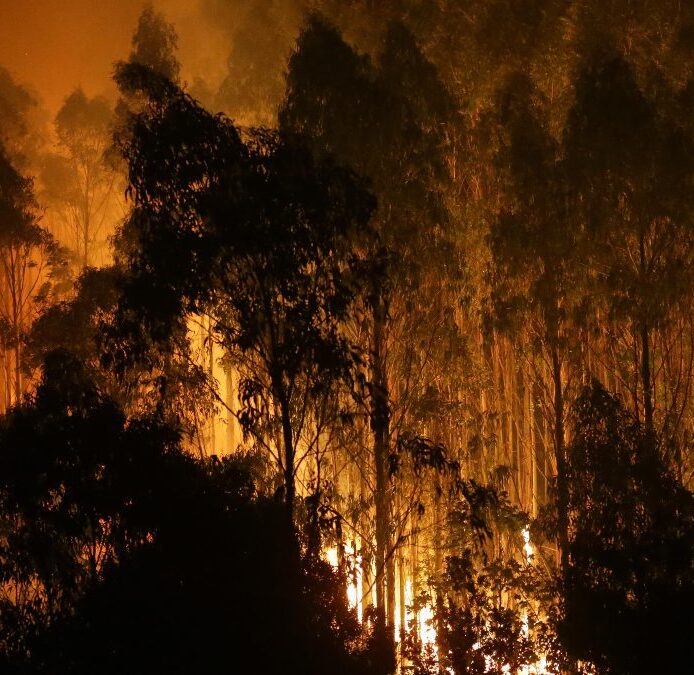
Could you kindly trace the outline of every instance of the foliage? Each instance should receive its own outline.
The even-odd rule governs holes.
[[[694,5],[676,0],[389,0],[234,0],[206,0],[185,11],[209,19],[226,50],[208,60],[217,43],[201,22],[178,26],[189,64],[178,63],[178,31],[149,4],[141,14],[128,56],[114,67],[120,99],[115,107],[76,88],[55,117],[55,150],[36,161],[44,134],[37,97],[0,70],[0,386],[7,409],[0,420],[0,670],[21,673],[225,672],[252,663],[256,672],[434,673],[567,672],[685,672],[692,624],[694,364],[692,186],[694,75]],[[83,268],[70,293],[59,239],[69,238]],[[123,216],[113,240],[113,264],[98,269],[107,230]],[[220,460],[219,424],[229,424]],[[577,397],[579,384],[600,380]]]
[[[0,65],[0,143],[9,153],[13,161],[23,169],[27,163],[35,159],[39,152],[44,141],[42,137],[45,131],[41,124],[41,113],[36,96],[26,87],[16,82],[9,71]]]
[[[155,11],[152,5],[148,3],[143,10],[139,18],[137,28],[132,39],[132,51],[129,58],[129,63],[137,63],[152,69],[173,82],[178,81],[180,66],[175,56],[178,44],[178,37],[174,27],[168,23],[163,15]]]
[[[119,315],[125,330],[141,331],[140,320],[156,342],[193,314],[211,316],[216,338],[241,372],[242,425],[260,443],[275,429],[281,440],[278,447],[268,446],[284,476],[287,506],[293,509],[297,446],[312,402],[326,394],[334,382],[347,379],[355,354],[339,327],[348,312],[358,283],[358,261],[349,238],[366,236],[365,225],[374,204],[356,177],[328,160],[316,161],[294,138],[257,130],[245,142],[228,119],[207,113],[181,91],[151,71],[133,65],[121,67],[118,76],[122,86],[142,89],[149,94],[149,107],[134,117],[129,134],[121,138],[121,150],[129,162],[130,189],[136,206],[129,224],[138,244],[123,255],[130,273]]]
[[[113,400],[101,393],[74,358],[62,351],[48,355],[37,392],[3,418],[0,430],[2,530],[0,556],[3,590],[0,636],[5,672],[39,673],[146,672],[162,668],[169,672],[220,673],[246,653],[266,673],[322,673],[329,667],[344,673],[369,672],[367,640],[346,604],[339,581],[326,563],[303,559],[287,534],[282,510],[277,503],[258,498],[244,465],[235,459],[197,462],[180,450],[178,431],[154,416],[127,418]],[[275,648],[266,649],[271,638]]]
[[[287,58],[290,50],[296,10],[291,3],[273,3],[239,2],[232,6],[218,0],[210,0],[207,6],[212,6],[217,16],[228,14],[224,21],[231,43],[225,75],[214,98],[215,109],[223,110],[241,126],[275,126],[277,113],[285,88],[284,74]]]
[[[58,141],[58,152],[48,154],[44,157],[41,173],[42,197],[54,212],[58,220],[67,230],[68,243],[82,267],[93,264],[103,256],[109,224],[118,217],[120,178],[117,163],[111,151],[114,114],[107,100],[102,97],[88,98],[79,87],[69,95],[55,117],[54,126]]]
[[[39,224],[39,212],[34,198],[32,181],[18,173],[0,145],[0,318],[3,328],[0,345],[6,362],[5,383],[5,407],[12,401],[18,401],[23,393],[21,366],[21,355],[27,329],[40,308],[62,291],[67,277],[64,252],[50,233]],[[12,363],[8,362],[12,351]]]
[[[681,485],[663,458],[663,448],[625,408],[620,400],[596,383],[585,389],[575,404],[573,415],[574,437],[568,452],[571,526],[569,567],[563,571],[563,613],[558,632],[567,649],[576,658],[593,662],[603,672],[647,673],[656,670],[683,672],[689,660],[687,637],[693,629],[690,610],[694,589],[694,495]]]

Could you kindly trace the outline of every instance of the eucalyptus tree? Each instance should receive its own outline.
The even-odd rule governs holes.
[[[379,238],[366,252],[371,261],[370,281],[363,300],[365,314],[355,332],[360,332],[368,353],[367,395],[364,400],[372,434],[372,462],[374,474],[376,587],[377,604],[391,626],[395,623],[395,588],[394,549],[402,533],[394,530],[393,486],[388,475],[388,457],[394,450],[393,439],[408,418],[408,408],[422,392],[408,389],[421,386],[418,376],[429,355],[417,353],[420,346],[435,342],[430,325],[441,323],[441,316],[431,316],[429,325],[423,318],[427,311],[443,313],[440,289],[425,300],[420,295],[425,288],[434,289],[428,274],[446,269],[446,283],[459,277],[460,263],[451,243],[450,223],[443,192],[449,177],[445,159],[446,131],[456,118],[453,101],[409,31],[397,21],[387,27],[378,57],[374,60],[353,50],[343,39],[338,30],[319,15],[311,15],[289,60],[286,98],[280,110],[280,127],[305,137],[317,156],[332,155],[369,180],[379,204],[372,221]],[[395,398],[392,392],[396,378],[399,391]],[[394,399],[401,408],[394,416]],[[394,374],[396,363],[405,369]]]
[[[239,2],[232,5],[213,0],[207,6],[215,12],[215,20],[222,16],[222,27],[228,35],[231,45],[227,61],[225,75],[214,98],[217,109],[222,110],[242,126],[276,126],[277,114],[284,92],[284,76],[286,64],[297,29],[297,16],[301,13],[293,2],[277,3]]]
[[[0,628],[2,651],[12,652],[22,637],[27,640],[42,621],[47,624],[64,611],[69,612],[85,589],[99,580],[104,568],[124,554],[129,547],[144,544],[151,521],[142,531],[143,520],[155,514],[152,503],[147,504],[152,487],[138,482],[147,475],[146,482],[165,469],[167,452],[178,446],[178,433],[154,418],[126,421],[126,417],[114,400],[97,388],[77,356],[58,348],[46,356],[36,388],[0,419],[0,438],[2,477],[0,484],[0,569],[3,621]],[[173,476],[160,474],[161,487]],[[17,629],[16,642],[11,639],[12,631]]]
[[[215,674],[227,671],[246,653],[260,672],[320,674],[327,672],[383,674],[376,650],[350,610],[338,577],[325,562],[301,556],[286,536],[282,504],[258,494],[244,457],[196,459],[182,449],[179,427],[164,420],[156,411],[126,413],[91,377],[92,371],[64,349],[48,353],[35,391],[0,418],[0,659],[4,672],[101,673],[148,673],[159,670]]]
[[[489,241],[492,256],[490,309],[497,326],[513,335],[527,321],[531,339],[548,359],[551,376],[551,401],[554,453],[557,473],[558,535],[563,565],[567,562],[567,532],[568,528],[565,444],[566,371],[575,334],[574,327],[580,316],[582,297],[580,255],[581,236],[577,221],[567,207],[566,183],[560,157],[560,146],[551,134],[548,125],[546,100],[525,75],[518,74],[511,77],[499,98],[498,115],[500,138],[497,160],[502,176],[503,196],[496,220],[492,224]]]
[[[562,571],[563,592],[558,637],[573,658],[592,662],[601,672],[618,673],[686,672],[690,659],[689,638],[693,623],[691,605],[694,594],[694,495],[684,488],[667,462],[658,437],[626,409],[621,399],[595,382],[583,390],[572,410],[573,437],[567,450],[571,530],[569,566]]]
[[[19,402],[24,390],[22,363],[22,352],[26,333],[41,304],[48,300],[52,292],[59,289],[65,273],[63,252],[53,237],[39,223],[39,211],[34,198],[32,181],[19,174],[6,156],[4,149],[0,145],[0,319],[2,323],[2,346],[5,358],[4,377],[5,388],[4,401],[5,406]]]
[[[178,35],[175,28],[162,13],[155,11],[151,4],[147,4],[140,15],[137,26],[131,39],[131,51],[127,60],[128,64],[137,65],[149,69],[155,73],[164,81],[179,85],[180,65],[177,54],[178,46]],[[114,135],[122,136],[128,132],[134,115],[146,106],[147,96],[135,87],[126,88],[120,87],[120,97],[115,107],[116,120]],[[115,66],[114,78],[118,78],[119,61]]]
[[[353,237],[365,236],[367,223],[374,201],[353,174],[328,160],[317,161],[290,137],[260,131],[244,141],[228,118],[209,114],[167,79],[138,64],[122,64],[116,75],[121,88],[145,95],[146,105],[131,119],[131,128],[120,139],[121,149],[129,164],[129,182],[135,210],[128,226],[134,243],[123,255],[130,276],[119,313],[124,333],[134,335],[142,329],[154,340],[165,339],[193,313],[204,313],[213,319],[213,336],[242,367],[240,420],[249,434],[274,455],[281,477],[288,522],[293,525],[300,436],[306,410],[334,382],[351,376],[354,354],[340,327],[350,309],[358,277],[354,269]]]
[[[630,65],[612,53],[600,50],[588,58],[577,81],[575,104],[569,115],[565,133],[566,161],[572,184],[572,201],[584,222],[593,244],[589,253],[599,294],[613,319],[625,322],[634,337],[634,349],[640,361],[633,378],[639,383],[633,390],[636,415],[642,415],[647,429],[654,431],[656,407],[654,392],[654,331],[667,325],[678,304],[689,294],[694,250],[694,233],[689,195],[694,175],[691,139],[666,111],[659,110],[640,88]]]
[[[176,57],[178,45],[178,35],[173,25],[168,22],[162,13],[156,11],[151,4],[147,4],[140,15],[137,27],[132,38],[132,50],[128,60],[131,63],[138,63],[148,67],[173,82],[177,82],[180,74],[180,64]]]
[[[26,170],[28,166],[34,167],[46,140],[46,131],[43,127],[45,113],[42,109],[35,93],[15,80],[11,73],[5,68],[0,65],[0,141],[13,162],[22,170]]]
[[[82,268],[97,263],[103,258],[107,237],[114,231],[116,222],[123,216],[122,193],[122,175],[119,171],[115,157],[111,154],[114,113],[108,101],[102,97],[88,98],[82,89],[78,88],[67,97],[55,118],[54,126],[58,142],[56,152],[48,154],[44,159],[41,174],[43,189],[42,198],[47,202],[50,213],[55,213],[57,222],[66,229],[67,242]]]

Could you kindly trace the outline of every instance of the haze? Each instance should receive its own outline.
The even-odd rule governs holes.
[[[41,99],[51,114],[55,113],[65,98],[75,86],[81,85],[88,95],[113,94],[114,88],[110,78],[114,62],[127,57],[133,32],[139,15],[147,2],[143,0],[101,0],[94,2],[79,0],[26,0],[19,2],[0,0],[0,63],[9,70],[17,81],[31,88]],[[199,11],[199,3],[182,0],[165,0],[154,3],[155,8],[165,13],[176,26],[179,33],[179,48],[184,78],[192,78],[203,71],[207,80],[213,81],[221,75],[226,56],[223,33]]]

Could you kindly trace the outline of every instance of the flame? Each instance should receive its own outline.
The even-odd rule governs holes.
[[[364,592],[363,585],[362,556],[356,551],[356,542],[351,543],[347,543],[345,547],[345,554],[351,561],[352,572],[350,575],[350,581],[347,588],[348,601],[351,608],[356,609],[359,622],[363,622],[363,596]]]
[[[394,633],[396,642],[400,643],[403,627],[406,632],[416,628],[420,642],[422,655],[428,651],[438,661],[438,650],[433,598],[415,610],[415,602],[413,582],[412,578],[406,578],[404,586],[404,595],[405,611],[401,612],[400,599],[396,596],[396,605]],[[360,624],[363,620],[364,595],[370,592],[364,588],[363,573],[363,561],[359,552],[358,541],[344,544],[343,554],[350,572],[346,591],[350,608],[356,609]],[[523,666],[516,671],[516,675],[548,675],[546,655],[541,655],[536,663]],[[536,551],[531,539],[529,527],[527,525],[521,532],[523,543],[523,552],[526,563],[532,564]],[[339,567],[340,553],[337,545],[323,549],[324,559],[337,571]],[[524,637],[530,634],[529,619],[527,612],[522,617]],[[500,667],[500,672],[506,674],[512,673],[511,667],[507,664]],[[486,657],[488,669],[493,666],[490,658]],[[481,645],[476,643],[472,649],[479,649]],[[401,626],[401,618],[404,614],[404,626]]]
[[[363,596],[364,592],[363,585],[362,556],[355,551],[356,543],[352,544],[348,543],[344,547],[344,555],[350,562],[349,566],[352,570],[349,576],[349,580],[346,588],[349,607],[356,610],[359,622],[363,623]],[[333,546],[323,550],[324,559],[337,571],[339,568],[339,552],[337,547]]]
[[[525,556],[527,561],[530,561],[534,554],[534,548],[530,540],[530,534],[529,527],[527,526],[523,529],[522,534],[524,542],[523,548]]]
[[[537,663],[523,666],[518,670],[518,675],[543,675],[547,673],[546,666],[546,655],[541,655]],[[533,564],[533,558],[535,554],[535,550],[531,540],[529,526],[526,526],[522,531],[523,542],[524,540],[523,549],[527,564]],[[525,637],[529,637],[529,618],[527,612],[524,612],[522,617],[523,633]],[[502,672],[510,672],[508,669]]]
[[[324,550],[325,559],[336,571],[339,566],[338,551],[336,547],[331,547]]]
[[[428,645],[432,647],[435,653],[437,650],[437,637],[434,622],[434,615],[433,608],[429,605],[425,605],[419,612],[418,621],[419,633],[423,648],[424,648]]]

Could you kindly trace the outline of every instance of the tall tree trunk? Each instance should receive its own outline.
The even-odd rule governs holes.
[[[653,414],[654,410],[650,355],[650,347],[649,343],[650,333],[648,326],[644,323],[641,327],[640,331],[641,347],[641,372],[643,392],[644,420],[647,433],[652,435],[653,431]]]
[[[643,393],[644,416],[644,420],[647,433],[651,435],[653,431],[653,396],[650,357],[650,348],[649,341],[650,333],[647,318],[641,311],[640,325],[641,357],[641,373]],[[646,289],[647,268],[645,234],[642,230],[639,237],[639,274],[642,288]]]
[[[373,320],[372,379],[371,421],[376,479],[375,488],[376,552],[376,591],[377,607],[388,624],[393,625],[389,618],[391,613],[386,594],[386,583],[391,586],[390,562],[389,519],[390,515],[388,487],[389,423],[389,396],[386,371],[385,340],[387,309],[382,293],[379,288],[374,294],[373,309]],[[390,587],[387,595],[392,595],[394,601],[394,588]]]
[[[398,592],[400,639],[402,642],[404,640],[407,627],[406,622],[406,597],[407,563],[404,550],[401,546],[398,550]]]
[[[315,456],[316,482],[314,492],[306,497],[306,501],[308,520],[307,525],[308,529],[307,546],[308,555],[318,560],[321,550],[321,536],[319,518],[319,508],[321,496],[320,486],[321,484],[321,467],[320,450],[317,446]],[[341,525],[339,517],[336,524],[336,532],[338,565],[340,570],[344,570],[343,563],[343,546],[341,532]]]
[[[386,557],[386,577],[387,625],[391,627],[395,627],[396,607],[396,560],[395,549],[391,548]]]
[[[20,341],[21,337],[18,329],[16,334],[15,359],[14,369],[15,371],[15,403],[19,404],[22,392],[21,369],[21,354]]]
[[[83,267],[86,268],[89,263],[89,242],[90,220],[89,191],[88,182],[85,190],[83,208],[83,216],[82,247]]]
[[[13,295],[13,328],[15,343],[14,375],[15,393],[15,403],[19,404],[22,392],[21,363],[21,345],[22,323],[22,314],[20,302],[19,302],[16,291]]]
[[[208,316],[207,334],[208,350],[208,365],[210,381],[215,382],[214,367],[214,343],[212,338],[213,330],[213,324],[212,317]],[[210,417],[210,428],[209,443],[210,445],[208,455],[217,454],[216,441],[216,417],[214,413]]]
[[[289,403],[285,395],[280,398],[280,406],[284,452],[284,465],[283,469],[284,473],[285,499],[286,515],[289,531],[293,531],[294,525],[295,480],[295,453],[290,413]]]
[[[558,536],[562,569],[566,570],[568,565],[568,493],[567,470],[564,436],[564,411],[563,388],[560,356],[556,338],[554,338],[551,345],[552,357],[553,396],[554,420],[554,441],[557,472],[557,482]]]
[[[225,377],[226,399],[227,410],[226,417],[227,424],[226,427],[226,451],[229,455],[235,451],[240,440],[236,438],[236,429],[237,419],[231,411],[237,409],[235,398],[236,387],[234,379],[234,375],[231,364],[225,364]]]
[[[362,579],[362,593],[363,615],[368,615],[373,605],[372,579],[373,559],[373,550],[366,538],[360,538],[359,543],[360,547],[359,552],[361,557]],[[362,503],[368,503],[370,496],[369,489],[362,473],[360,471],[359,476],[359,495]],[[360,521],[360,527],[362,532],[368,532],[371,525],[368,512],[366,512],[362,514]]]

